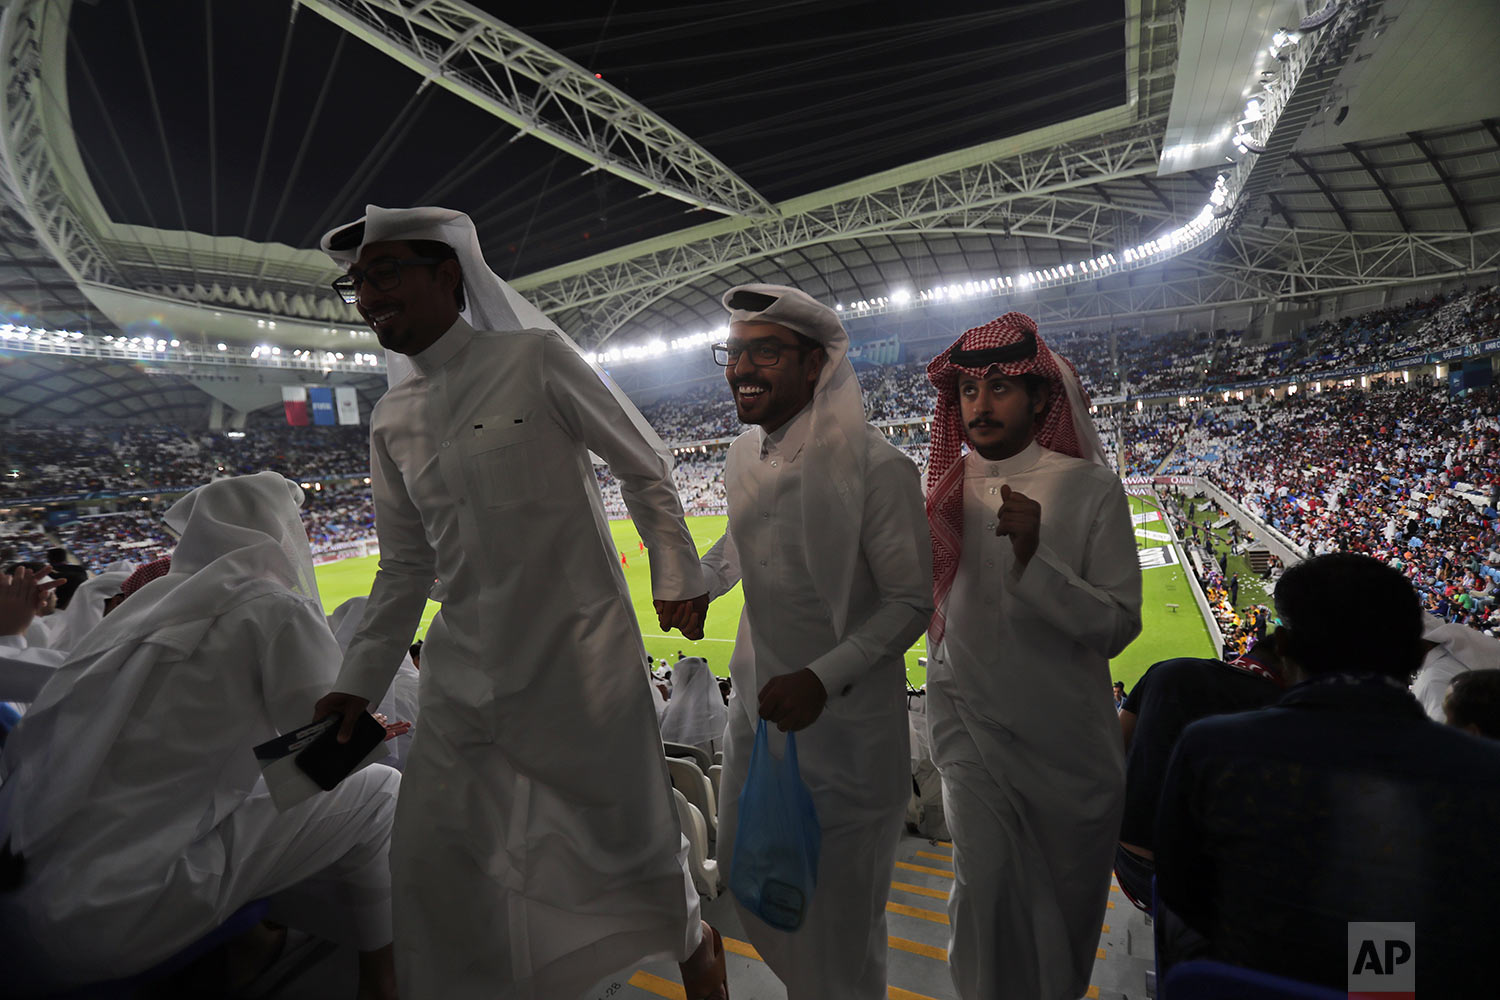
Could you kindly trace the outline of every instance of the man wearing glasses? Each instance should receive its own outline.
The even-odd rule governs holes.
[[[822,837],[817,885],[800,928],[791,934],[772,928],[740,906],[745,934],[786,987],[788,1000],[875,1000],[886,996],[886,903],[910,784],[903,655],[922,632],[931,613],[930,560],[919,481],[914,465],[865,420],[859,384],[847,358],[848,338],[835,312],[793,287],[757,284],[732,288],[722,300],[731,313],[728,340],[714,347],[742,421],[757,426],[739,436],[729,450],[725,471],[730,527],[703,562],[711,598],[743,582],[745,605],[729,667],[733,678],[721,788],[718,856],[732,880],[739,800],[758,721],[796,734],[800,770],[815,803]],[[780,756],[784,740],[773,730],[770,750]]]
[[[486,266],[468,216],[437,208],[390,210],[370,206],[365,218],[327,233],[322,248],[348,272],[334,283],[386,345],[392,386],[371,415],[371,477],[381,558],[370,599],[331,694],[318,701],[314,715],[341,714],[346,738],[358,714],[381,700],[406,653],[430,592],[443,604],[423,644],[422,725],[411,747],[393,832],[392,865],[396,963],[401,996],[418,998],[570,997],[643,957],[669,954],[682,963],[689,998],[722,997],[723,949],[701,919],[642,662],[646,656],[600,498],[589,452],[607,460],[648,549],[660,624],[699,638],[707,602],[697,556],[671,477],[669,453],[632,404],[586,362],[568,338]]]

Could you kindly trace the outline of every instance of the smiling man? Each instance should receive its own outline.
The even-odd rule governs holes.
[[[597,980],[649,955],[671,955],[681,962],[689,998],[723,997],[722,949],[701,922],[646,678],[638,667],[646,655],[602,506],[590,451],[607,461],[647,547],[661,624],[699,638],[707,602],[695,548],[670,476],[670,455],[631,403],[584,360],[570,340],[486,267],[471,221],[464,214],[437,208],[390,210],[370,206],[364,219],[329,232],[321,245],[348,272],[333,283],[387,346],[391,387],[371,416],[371,475],[381,556],[371,595],[332,691],[315,706],[317,716],[341,713],[345,739],[358,713],[380,700],[406,654],[430,591],[442,604],[423,644],[420,727],[410,749],[393,835],[392,862],[397,970],[401,995],[410,999],[575,997]]]
[[[950,902],[950,969],[961,1000],[1075,1000],[1086,992],[1095,955],[1124,801],[1124,762],[1117,715],[1108,694],[1108,662],[1140,632],[1141,579],[1128,506],[1120,480],[1105,466],[1086,397],[1069,362],[1046,348],[1031,317],[1011,313],[966,333],[927,367],[937,398],[927,479],[927,510],[933,544],[935,613],[929,633],[928,713],[933,757],[942,779],[944,810],[954,840],[956,883]]]
[[[732,683],[721,786],[718,855],[732,882],[739,800],[759,719],[796,735],[800,771],[816,806],[822,836],[817,886],[796,933],[774,929],[740,906],[745,935],[786,987],[788,1000],[874,1000],[886,997],[886,904],[910,783],[903,657],[931,615],[929,546],[925,537],[919,479],[913,463],[866,422],[859,385],[847,356],[848,338],[833,310],[793,287],[755,284],[730,289],[721,300],[731,313],[727,342],[714,347],[742,421],[755,426],[735,439],[725,463],[729,529],[703,561],[710,595],[717,598],[742,581],[745,603],[730,664]],[[770,749],[779,756],[784,740],[773,731]]]

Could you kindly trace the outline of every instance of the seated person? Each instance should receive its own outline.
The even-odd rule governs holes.
[[[30,648],[25,637],[40,609],[45,605],[49,593],[63,583],[22,565],[14,567],[12,572],[0,572],[0,704],[13,703],[4,716],[6,727],[35,698],[54,671],[67,657],[57,650]]]
[[[1155,820],[1161,787],[1173,749],[1186,726],[1206,716],[1256,709],[1274,702],[1283,692],[1279,661],[1269,640],[1261,640],[1243,655],[1227,663],[1218,659],[1178,658],[1157,662],[1143,675],[1125,701],[1119,716],[1126,749],[1126,799],[1115,866],[1116,877],[1124,894],[1141,910],[1150,909]]]
[[[1466,625],[1446,622],[1432,615],[1423,615],[1424,661],[1412,684],[1413,692],[1430,718],[1438,722],[1444,721],[1443,702],[1451,681],[1465,672],[1500,669],[1500,641]]]
[[[1500,670],[1485,670],[1460,674],[1450,683],[1443,705],[1445,722],[1472,734],[1492,739],[1500,739]]]
[[[660,718],[660,730],[663,741],[698,747],[710,755],[721,748],[727,721],[727,710],[716,679],[709,670],[706,660],[695,656],[681,658],[672,669],[671,695]]]
[[[186,947],[253,900],[270,897],[272,920],[360,950],[360,997],[394,996],[388,854],[399,775],[378,763],[352,774],[334,789],[278,813],[261,779],[252,747],[309,721],[307,706],[332,684],[341,658],[320,608],[308,543],[297,513],[302,491],[276,473],[213,481],[176,502],[165,518],[181,535],[169,572],[134,593],[87,636],[49,681],[7,743],[0,765],[0,843],[9,879],[0,890],[0,940],[6,941],[6,995],[27,996],[140,973]]]
[[[1494,850],[1493,831],[1500,826],[1500,746],[1430,721],[1407,687],[1423,658],[1421,604],[1402,573],[1366,556],[1335,552],[1288,568],[1275,593],[1279,624],[1272,636],[1289,690],[1266,709],[1199,720],[1186,728],[1168,770],[1156,823],[1158,961],[1162,967],[1199,955],[1341,990],[1347,989],[1350,921],[1415,922],[1418,997],[1484,996],[1493,974],[1488,925],[1480,919],[1500,883],[1500,855]]]

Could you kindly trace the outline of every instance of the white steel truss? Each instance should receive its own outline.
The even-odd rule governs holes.
[[[1456,280],[1500,271],[1500,228],[1471,233],[1432,234],[1327,232],[1264,228],[1233,230],[1220,244],[1210,266],[1249,275],[1266,290],[1266,297],[1278,299],[1324,295],[1364,288],[1400,285],[1433,280]]]
[[[516,138],[529,133],[592,164],[652,191],[731,216],[763,216],[772,208],[753,188],[693,140],[591,72],[521,32],[461,0],[298,0],[301,4],[468,101],[519,128]]]
[[[587,315],[586,329],[598,343],[651,302],[705,275],[727,267],[809,245],[876,234],[939,232],[1041,237],[1098,249],[1134,239],[1142,223],[1154,226],[1171,218],[1161,204],[1150,198],[1120,202],[1097,187],[1106,182],[1156,174],[1162,119],[1151,119],[1113,132],[1073,143],[1051,146],[895,183],[856,185],[843,197],[798,211],[793,201],[779,206],[782,214],[766,220],[709,224],[696,239],[691,233],[660,241],[633,255],[607,254],[608,263],[587,261],[516,279],[513,283],[550,315],[582,308]]]
[[[44,0],[17,0],[0,11],[0,145],[0,194],[31,227],[36,238],[73,279],[108,283],[119,279],[111,258],[99,243],[93,221],[88,219],[75,192],[64,181],[53,147],[55,129],[67,119],[67,109],[45,106],[43,74],[60,74],[68,10],[68,3],[47,4]]]

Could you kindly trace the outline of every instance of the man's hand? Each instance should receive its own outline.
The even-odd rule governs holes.
[[[45,605],[51,592],[64,581],[58,580],[49,580],[40,583],[42,577],[24,566],[16,569],[15,574],[0,573],[0,635],[21,635],[27,630],[38,613]]]
[[[1002,504],[998,511],[996,535],[1010,537],[1016,559],[1022,568],[1026,567],[1038,548],[1041,510],[1039,503],[1006,485],[1001,486]]]
[[[391,723],[385,715],[374,712],[373,717],[386,731],[385,740],[389,741],[399,736],[404,735],[411,730],[412,725],[409,721],[399,720]]]
[[[333,714],[343,715],[337,739],[338,743],[347,743],[351,738],[359,714],[367,711],[369,704],[368,700],[352,694],[333,692],[318,700],[314,709],[314,722]]]
[[[783,732],[800,730],[812,724],[818,718],[827,702],[827,693],[820,679],[809,669],[772,678],[759,692],[759,716],[775,726]]]
[[[682,635],[691,640],[703,639],[703,627],[709,602],[708,592],[695,598],[678,601],[655,600],[653,603],[659,619],[659,625],[664,633],[675,627],[679,629]]]

